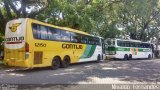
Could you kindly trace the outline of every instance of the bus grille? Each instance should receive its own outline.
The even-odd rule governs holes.
[[[43,52],[36,51],[35,53],[34,51],[34,64],[42,64],[42,62]]]

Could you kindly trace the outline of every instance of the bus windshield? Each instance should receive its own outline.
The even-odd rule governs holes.
[[[106,42],[108,46],[115,46],[115,40],[107,40],[107,42]]]

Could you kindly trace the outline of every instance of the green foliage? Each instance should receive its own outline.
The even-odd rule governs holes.
[[[93,34],[101,36],[105,38],[117,38],[121,37],[125,38],[125,36],[129,35],[131,39],[135,39],[145,41],[147,41],[154,38],[158,38],[159,29],[160,21],[160,9],[159,0],[27,0],[21,0],[26,2],[24,3],[20,3],[25,6],[20,8],[21,11],[16,12],[12,6],[11,8],[11,4],[16,1],[22,1],[20,0],[7,0],[5,1],[10,1],[10,5],[12,18],[9,18],[8,15],[10,15],[8,10],[6,8],[4,2],[4,0],[0,0],[4,5],[3,4],[0,8],[0,13],[1,11],[4,19],[3,22],[7,23],[6,22],[9,20],[15,17],[30,17],[35,18],[41,21],[60,26],[68,27],[84,31]],[[26,8],[32,8],[30,7],[34,8],[30,13],[26,12],[23,13],[23,10],[26,10]],[[0,25],[3,25],[0,29],[0,30],[4,31],[4,27],[3,23],[1,24],[0,22]]]
[[[0,0],[0,33],[4,35],[5,30],[5,26],[8,21],[13,19],[16,18],[24,18],[28,17],[33,18],[47,7],[49,2],[51,1],[49,0]],[[29,9],[28,11],[26,10]]]
[[[83,0],[54,0],[46,10],[42,13],[37,16],[37,19],[40,20],[45,21],[48,23],[54,24],[56,25],[68,27],[81,30],[89,33],[98,35],[102,36],[106,38],[111,37],[117,37],[120,32],[115,26],[117,21],[115,20],[117,19],[115,11],[113,11],[115,7],[111,10],[108,9],[109,5],[109,1],[105,0],[87,0],[89,1]],[[108,11],[112,11],[113,12],[111,13]],[[116,32],[118,33],[113,33]],[[112,13],[112,17],[111,16]],[[47,20],[46,18],[47,16]]]
[[[3,50],[4,46],[4,44],[2,43],[4,40],[1,36],[0,38],[0,50]]]
[[[128,33],[132,39],[136,39],[144,41],[146,41],[151,40],[149,39],[154,37],[152,36],[158,33],[156,32],[155,34],[155,30],[157,26],[158,27],[157,25],[153,25],[156,23],[157,16],[159,16],[159,11],[160,13],[157,2],[159,1],[157,0],[124,0],[123,3],[123,7],[121,7],[119,14],[120,19],[121,19],[120,21],[123,25],[125,27],[126,31],[125,33]],[[159,31],[158,28],[156,31]],[[154,29],[154,30],[151,29],[155,28]],[[150,34],[151,32],[152,34],[152,35]]]

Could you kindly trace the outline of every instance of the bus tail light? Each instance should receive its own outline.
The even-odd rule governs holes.
[[[27,43],[25,43],[25,51],[28,52],[29,52],[29,44]]]
[[[27,43],[25,43],[25,58],[26,60],[29,56],[29,44]]]

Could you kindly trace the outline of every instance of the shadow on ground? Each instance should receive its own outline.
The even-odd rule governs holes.
[[[89,84],[95,83],[94,80],[96,77],[100,84],[101,82],[101,80],[110,78],[115,79],[117,79],[121,81],[134,82],[142,82],[155,83],[160,82],[160,61],[158,60],[132,60],[130,61],[111,61],[109,62],[103,61],[97,64],[98,63],[88,63],[76,64],[72,65],[68,68],[64,69],[64,68],[56,70],[50,70],[49,68],[45,68],[29,69],[15,70],[11,69],[5,70],[6,74],[3,75],[5,76],[0,76],[0,83],[4,83],[23,84],[39,84],[43,85],[52,84],[77,84],[85,82],[92,82]],[[106,81],[106,83],[110,83],[112,84],[114,82],[110,82]]]

